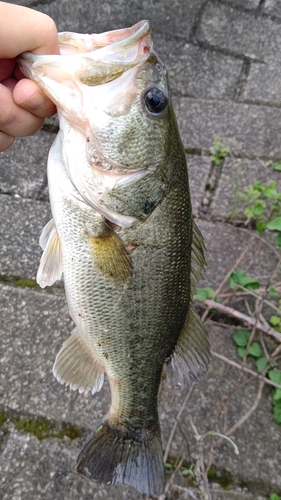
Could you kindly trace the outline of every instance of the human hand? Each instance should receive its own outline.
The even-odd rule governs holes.
[[[34,134],[42,125],[45,117],[53,115],[56,111],[55,105],[44,95],[35,82],[23,77],[15,57],[27,51],[37,54],[59,54],[57,31],[54,21],[44,14],[28,8],[16,5],[0,2],[0,124],[0,152],[9,148],[13,143],[15,138]]]

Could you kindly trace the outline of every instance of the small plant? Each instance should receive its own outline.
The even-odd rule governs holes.
[[[257,342],[252,342],[248,347],[248,343],[250,338],[250,332],[246,330],[241,329],[235,333],[232,337],[237,347],[237,352],[238,356],[242,359],[245,357],[246,353],[251,356],[255,359],[256,368],[258,372],[262,372],[266,374],[268,378],[277,384],[281,385],[281,371],[275,368],[274,367],[274,362],[270,361],[262,353],[261,345]],[[281,424],[281,389],[274,388],[272,393],[273,409],[274,419],[276,423]]]
[[[276,181],[270,181],[268,185],[263,185],[259,180],[255,184],[244,190],[244,193],[239,193],[239,196],[245,200],[247,204],[247,206],[244,213],[248,220],[254,219],[256,228],[259,232],[263,232],[266,229],[279,232],[276,239],[276,245],[281,246],[281,192],[277,191],[276,186]],[[272,164],[274,170],[281,170],[281,163]]]
[[[220,140],[218,137],[214,137],[213,140],[212,145],[210,148],[210,153],[212,154],[211,159],[215,164],[219,166],[229,153],[229,152],[228,148],[222,147]]]
[[[270,499],[268,500],[280,500],[280,497],[275,493],[274,493],[270,495]]]

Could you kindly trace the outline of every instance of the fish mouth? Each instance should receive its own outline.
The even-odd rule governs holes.
[[[27,65],[32,65],[32,69],[38,69],[42,66],[47,66],[57,64],[62,64],[62,59],[71,56],[80,56],[84,53],[87,61],[91,60],[93,64],[95,62],[103,65],[110,64],[118,64],[124,67],[125,70],[148,59],[152,48],[151,29],[148,21],[142,20],[131,27],[98,34],[84,35],[68,32],[62,32],[58,34],[61,55],[37,55],[27,52],[20,55],[19,61],[24,70],[28,71]]]
[[[142,20],[131,27],[107,32],[99,34],[83,35],[67,32],[58,33],[61,55],[67,54],[86,53],[99,50],[99,57],[102,58],[105,56],[111,56],[121,51],[126,50],[140,42],[139,49],[139,54],[147,54],[150,50],[152,44],[151,39],[151,29],[148,20]]]

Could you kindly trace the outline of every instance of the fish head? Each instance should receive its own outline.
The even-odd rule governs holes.
[[[94,167],[119,173],[130,172],[147,168],[153,163],[158,162],[167,142],[167,137],[169,126],[169,92],[165,67],[152,47],[150,27],[148,21],[141,21],[132,27],[100,34],[86,35],[64,32],[59,34],[61,55],[45,56],[26,53],[21,56],[20,61],[21,67],[25,75],[36,81],[45,93],[54,101],[63,117],[84,136],[88,163]]]
[[[116,79],[93,88],[87,100],[87,109],[90,110],[88,117],[87,140],[87,157],[90,164],[98,166],[103,169],[121,173],[150,169],[163,162],[168,154],[169,142],[168,138],[171,121],[171,115],[170,94],[168,85],[167,72],[162,62],[155,51],[151,49],[148,59],[125,71]]]

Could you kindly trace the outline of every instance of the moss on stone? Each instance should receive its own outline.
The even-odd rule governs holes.
[[[0,427],[2,426],[7,419],[8,418],[5,413],[1,411],[0,414]]]
[[[26,432],[30,433],[37,437],[38,440],[46,439],[52,437],[56,438],[61,439],[66,436],[71,439],[75,439],[81,436],[84,433],[71,424],[67,423],[63,423],[59,426],[53,422],[43,417],[40,417],[35,419],[20,419],[14,422],[17,429]]]

